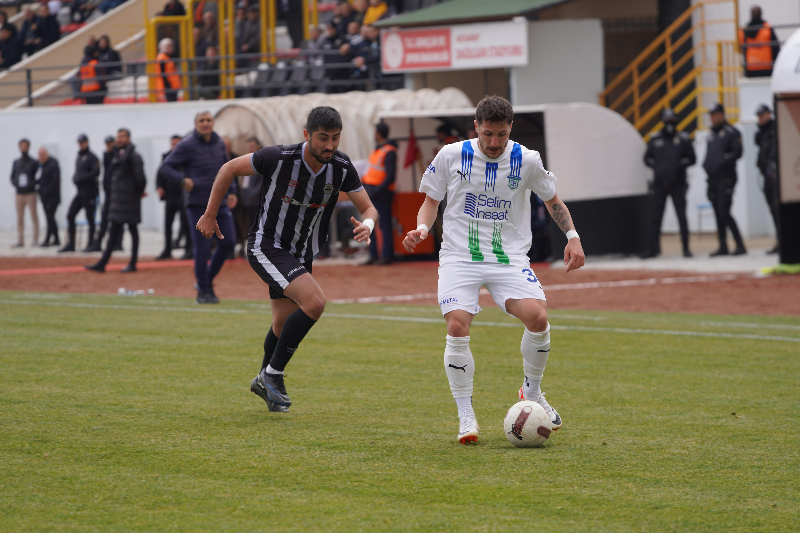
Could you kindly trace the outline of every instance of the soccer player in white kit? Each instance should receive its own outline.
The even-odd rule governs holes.
[[[509,140],[513,119],[513,108],[507,100],[497,96],[488,96],[477,105],[475,119],[476,139],[450,144],[442,148],[422,177],[420,191],[427,195],[418,215],[418,229],[408,232],[402,244],[411,253],[417,244],[428,237],[428,232],[436,218],[439,204],[447,195],[447,203],[443,218],[443,240],[440,253],[438,300],[447,325],[444,366],[458,410],[460,425],[458,439],[461,444],[477,442],[479,428],[472,405],[474,361],[469,345],[469,329],[473,318],[481,309],[478,304],[480,287],[485,286],[498,306],[506,313],[521,320],[525,327],[521,345],[524,380],[517,397],[539,403],[550,416],[555,431],[561,427],[561,418],[545,399],[540,386],[550,349],[550,333],[544,292],[526,254],[531,246],[530,195],[532,190],[543,200],[553,219],[569,239],[563,255],[567,273],[584,265],[584,252],[567,208],[555,192],[556,176],[544,169],[539,153]]]

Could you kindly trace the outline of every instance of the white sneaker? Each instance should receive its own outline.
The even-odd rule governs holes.
[[[473,417],[465,417],[460,420],[460,428],[458,436],[458,441],[462,444],[476,443],[478,438],[479,430],[479,426],[476,419]]]
[[[543,392],[535,399],[528,399],[524,397],[523,387],[520,387],[518,394],[519,400],[529,400],[540,404],[551,419],[552,425],[552,430],[555,431],[559,429],[562,425],[562,421],[557,411],[551,406],[549,404],[544,397],[545,393]]]

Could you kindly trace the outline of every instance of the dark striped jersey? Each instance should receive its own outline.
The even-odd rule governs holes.
[[[278,248],[288,251],[303,263],[310,262],[328,238],[329,223],[340,192],[355,192],[363,188],[359,177],[348,156],[336,150],[331,160],[315,176],[302,158],[306,143],[290,145],[281,145],[263,148],[251,155],[251,165],[255,171],[263,176],[258,217],[250,228],[249,239],[257,249]]]

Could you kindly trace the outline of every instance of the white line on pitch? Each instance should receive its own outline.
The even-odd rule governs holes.
[[[800,325],[778,324],[743,323],[741,322],[700,322],[701,325],[720,327],[732,327],[755,328],[759,328],[791,330],[800,330]]]

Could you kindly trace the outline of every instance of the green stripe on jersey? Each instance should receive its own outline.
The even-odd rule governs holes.
[[[496,255],[498,262],[504,264],[509,265],[510,263],[508,256],[504,254],[502,247],[502,224],[493,223],[494,225],[493,229],[492,244],[492,252]]]
[[[477,220],[473,221],[469,221],[468,236],[468,247],[474,261],[483,261],[484,257],[479,248],[479,235],[478,222]]]

